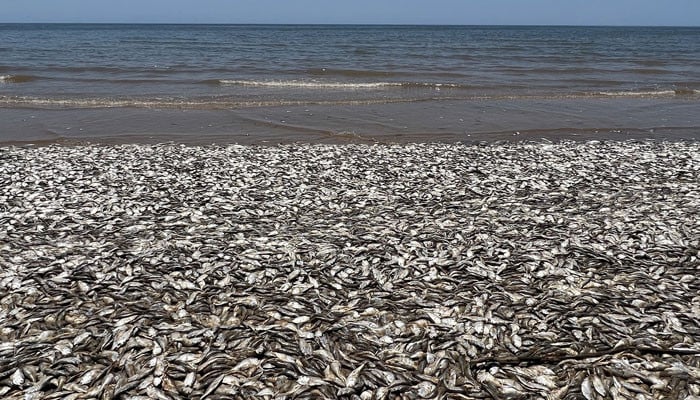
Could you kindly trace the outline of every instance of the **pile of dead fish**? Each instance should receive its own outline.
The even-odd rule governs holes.
[[[475,399],[700,399],[700,143],[592,142],[551,144],[529,143],[477,146],[437,144],[391,145],[288,145],[279,147],[144,145],[23,148],[0,148],[0,398],[12,399],[148,398],[152,399],[295,398],[401,399],[426,398]]]

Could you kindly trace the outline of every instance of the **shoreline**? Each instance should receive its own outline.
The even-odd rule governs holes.
[[[310,143],[367,143],[460,142],[541,140],[620,140],[652,138],[662,140],[700,139],[700,115],[696,113],[697,101],[678,99],[622,99],[603,100],[534,101],[444,101],[347,107],[314,105],[222,110],[176,110],[119,108],[97,109],[22,109],[0,108],[0,145],[45,141],[49,142],[144,143],[153,144],[171,141],[196,145],[208,144]]]
[[[65,137],[53,139],[23,140],[0,140],[0,148],[27,147],[50,147],[54,146],[83,147],[99,146],[106,147],[129,146],[157,146],[184,145],[189,147],[264,146],[319,146],[372,145],[376,144],[388,146],[433,145],[482,146],[548,144],[586,144],[592,142],[631,143],[700,143],[700,134],[694,133],[696,129],[688,129],[685,133],[679,131],[674,134],[643,134],[618,131],[614,132],[554,133],[509,131],[505,132],[476,134],[467,136],[461,135],[419,134],[403,135],[360,135],[349,133],[334,134],[329,133],[320,138],[301,137],[297,136],[287,137],[259,137],[242,134],[212,135],[202,137],[182,135],[129,135],[90,137]]]
[[[606,141],[552,143],[335,145],[316,144],[188,146],[176,144],[0,147],[0,293],[0,358],[14,361],[0,365],[0,396],[137,396],[177,398],[216,396],[270,398],[275,396],[389,398],[396,396],[484,398],[522,396],[580,397],[631,396],[635,391],[656,398],[692,398],[700,395],[700,341],[700,214],[700,142]]]

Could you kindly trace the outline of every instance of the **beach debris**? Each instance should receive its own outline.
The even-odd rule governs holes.
[[[205,146],[157,145],[0,147],[0,396],[4,398],[262,398],[325,398],[380,399],[408,398],[689,399],[700,397],[700,143],[619,142],[549,143],[363,145]]]

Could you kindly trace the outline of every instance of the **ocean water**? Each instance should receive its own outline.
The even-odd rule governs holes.
[[[0,142],[76,139],[170,140],[197,141],[470,140],[542,137],[565,138],[588,137],[700,137],[700,28],[420,26],[317,26],[0,24]]]

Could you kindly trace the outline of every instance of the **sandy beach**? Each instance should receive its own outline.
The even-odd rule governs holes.
[[[269,399],[316,398],[391,399],[397,398],[700,399],[700,189],[700,145],[696,142],[591,142],[554,143],[365,145],[201,146],[160,145],[0,147],[0,396],[7,399],[150,398],[254,398]]]

